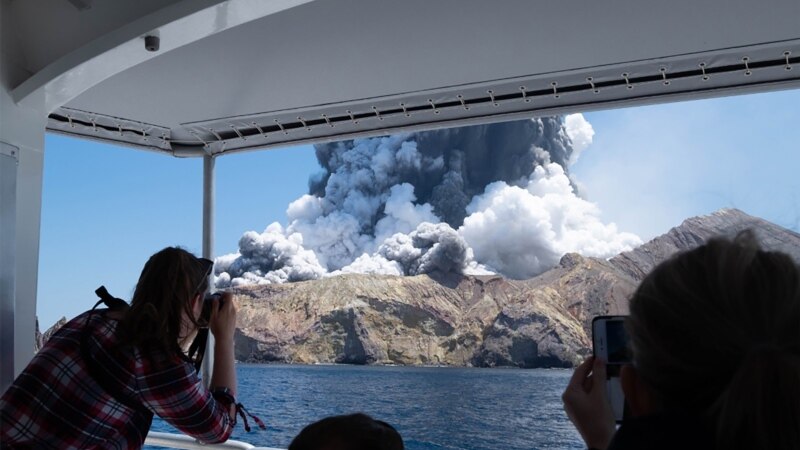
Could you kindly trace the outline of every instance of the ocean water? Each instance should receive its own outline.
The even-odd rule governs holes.
[[[327,416],[357,412],[363,412],[393,425],[401,433],[407,450],[494,450],[581,449],[585,447],[563,411],[560,396],[571,375],[570,370],[539,370],[413,367],[260,365],[238,364],[239,398],[248,410],[266,422],[268,431],[255,429],[247,434],[239,423],[232,439],[248,442],[253,445],[286,448],[292,439],[305,425]],[[152,430],[174,432],[173,428],[156,417]]]

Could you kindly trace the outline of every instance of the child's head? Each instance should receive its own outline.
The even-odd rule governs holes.
[[[404,450],[403,440],[397,431],[390,425],[382,421],[375,420],[362,413],[328,417],[307,426],[295,437],[289,446],[288,450]]]

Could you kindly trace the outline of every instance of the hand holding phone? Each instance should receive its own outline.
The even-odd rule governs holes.
[[[590,357],[576,368],[562,397],[565,411],[584,441],[587,447],[601,449],[607,448],[616,430],[614,416],[610,406],[606,392],[606,364],[598,358]]]
[[[625,316],[601,316],[595,318],[592,323],[594,356],[606,362],[607,395],[617,424],[626,416],[627,409],[620,381],[620,374],[622,366],[631,363],[628,339],[624,326]]]

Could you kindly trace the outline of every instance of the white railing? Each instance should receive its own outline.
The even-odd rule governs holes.
[[[204,444],[189,436],[177,434],[158,432],[149,432],[145,440],[145,444],[176,449],[197,450],[221,449],[266,450],[283,450],[281,449],[266,447],[257,447],[245,442],[233,440],[229,440],[224,443],[218,444]]]

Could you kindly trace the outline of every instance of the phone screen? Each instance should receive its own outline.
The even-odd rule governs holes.
[[[628,340],[623,320],[607,320],[605,324],[607,348],[607,356],[606,361],[610,364],[630,364],[630,357],[628,347]]]
[[[607,394],[617,422],[621,422],[624,417],[627,408],[624,399],[619,376],[621,368],[624,364],[629,364],[631,360],[627,336],[624,326],[624,316],[602,316],[594,319],[592,328],[594,351],[595,356],[604,359],[607,363]]]

